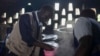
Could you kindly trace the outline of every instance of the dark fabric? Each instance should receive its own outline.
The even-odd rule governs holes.
[[[9,49],[6,47],[4,42],[3,41],[1,47],[3,45],[1,53],[0,51],[0,56],[17,56],[17,55],[11,52],[9,54]]]
[[[35,15],[33,15],[33,21],[32,19],[33,23],[33,27],[34,29],[32,29],[32,26],[30,22],[30,16],[27,14],[23,15],[20,17],[19,23],[20,31],[22,38],[22,40],[26,42],[28,45],[29,47],[30,45],[30,47],[34,45],[33,43],[35,42],[38,35],[37,36],[37,32],[39,31],[39,29],[36,19]],[[33,31],[34,30],[34,33],[32,33]],[[38,29],[38,30],[37,31],[37,29]]]
[[[91,52],[92,50],[91,55],[89,56],[100,56],[100,51],[97,47],[99,44],[100,46],[100,30],[98,26],[94,23],[90,22],[92,23],[92,27],[93,39],[93,43],[91,48],[92,48]],[[94,50],[96,51],[94,52],[93,53]],[[94,49],[94,48],[95,48],[96,49]]]

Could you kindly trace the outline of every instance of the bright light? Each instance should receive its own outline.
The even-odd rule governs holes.
[[[54,16],[54,20],[58,20],[58,15],[57,12]]]
[[[73,17],[72,18],[72,13],[69,13],[68,16],[68,21],[72,21]]]
[[[96,15],[96,8],[91,8],[95,13]]]
[[[25,14],[25,8],[22,8],[20,12],[21,16],[23,14]]]
[[[4,20],[4,24],[7,24],[6,20],[5,22]]]
[[[51,25],[51,21],[53,20],[49,19],[48,24],[49,25]]]
[[[73,3],[69,3],[68,5],[68,9],[69,11],[73,11]]]
[[[66,15],[66,9],[64,7],[62,10],[62,15]]]
[[[7,17],[7,13],[5,11],[2,16],[2,18],[6,18]]]
[[[29,3],[27,4],[30,6],[33,4]]]
[[[80,15],[80,10],[81,9],[77,8],[75,10],[75,15]]]
[[[57,29],[58,27],[58,23],[55,23],[54,25],[54,29]]]
[[[45,30],[45,26],[44,27],[43,25],[42,30]]]
[[[97,21],[100,22],[100,14],[98,14],[97,17]]]
[[[72,28],[73,27],[72,24],[67,24],[66,28],[67,27],[68,28]]]
[[[19,13],[18,12],[14,15],[14,19],[18,19],[19,17]]]
[[[61,26],[65,26],[66,20],[66,18],[62,18],[61,21]]]
[[[8,23],[12,23],[12,17],[9,17],[8,22]]]
[[[55,3],[55,11],[59,11],[59,8],[60,4],[59,3]]]

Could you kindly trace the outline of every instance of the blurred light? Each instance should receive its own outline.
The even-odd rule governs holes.
[[[27,4],[30,6],[33,4],[29,3]]]
[[[77,22],[78,18],[75,18],[75,24]]]
[[[18,12],[14,15],[14,19],[18,19],[19,17],[19,13]]]
[[[54,25],[54,29],[57,29],[58,27],[58,23],[55,23]]]
[[[73,17],[72,18],[72,13],[69,13],[68,16],[68,21],[72,21]]]
[[[91,8],[95,13],[96,15],[96,8]]]
[[[69,3],[68,5],[68,9],[69,11],[73,11],[73,3]]]
[[[75,10],[75,15],[80,15],[80,10],[81,9],[77,8]]]
[[[8,23],[12,23],[12,17],[9,17],[8,22]]]
[[[25,8],[22,8],[20,12],[21,16],[23,14],[25,14]]]
[[[59,14],[55,13],[54,18],[54,20],[58,20],[58,15]]]
[[[5,22],[4,20],[4,24],[7,24],[6,20]]]
[[[5,11],[2,16],[2,18],[6,18],[7,17],[7,13]]]
[[[97,21],[100,22],[100,14],[98,14],[97,17]]]
[[[43,25],[42,30],[45,30],[45,26],[44,27]]]
[[[51,25],[51,21],[52,21],[50,18],[47,25]]]
[[[59,11],[59,8],[60,4],[59,3],[55,3],[55,11]]]
[[[66,15],[66,9],[64,7],[62,10],[62,15]]]
[[[72,28],[73,27],[72,24],[67,24],[66,28],[67,27],[68,28]]]
[[[61,26],[65,26],[66,20],[66,18],[62,18],[61,21]]]

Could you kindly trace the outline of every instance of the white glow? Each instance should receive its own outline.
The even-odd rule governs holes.
[[[97,17],[97,21],[100,22],[100,14],[98,14]]]
[[[49,25],[51,25],[51,21],[53,20],[49,19],[48,24]]]
[[[18,19],[19,17],[19,13],[18,12],[14,15],[14,19]]]
[[[62,10],[62,15],[66,15],[66,9],[64,7]]]
[[[2,16],[2,18],[6,18],[7,17],[7,13],[5,11]]]
[[[68,5],[68,9],[69,11],[73,11],[73,3],[69,3]]]
[[[22,8],[20,12],[21,16],[23,14],[25,14],[25,8]]]
[[[77,8],[75,10],[75,15],[80,15],[80,10],[81,9]]]
[[[72,13],[69,13],[68,16],[68,21],[72,21],[73,17],[72,18]]]
[[[9,17],[8,22],[8,23],[12,23],[12,17]]]
[[[4,24],[7,24],[6,20],[5,22],[4,20]]]
[[[68,28],[72,28],[73,27],[72,24],[67,24],[66,28],[67,27]]]
[[[96,8],[91,8],[95,13],[96,15]]]
[[[59,14],[55,13],[54,18],[54,20],[58,20],[58,15]]]
[[[59,8],[60,4],[59,3],[55,3],[55,11],[59,11]]]
[[[66,20],[66,18],[62,18],[61,21],[61,25],[64,26],[65,26]]]
[[[33,4],[29,3],[27,4],[30,6]]]
[[[45,30],[45,26],[44,27],[43,25],[42,30]]]
[[[54,29],[57,29],[58,27],[58,23],[55,23],[54,25]]]

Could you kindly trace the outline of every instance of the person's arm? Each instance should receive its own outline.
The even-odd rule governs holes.
[[[75,56],[89,56],[89,55],[91,51],[92,40],[92,36],[88,36],[90,35],[86,36],[85,36],[80,39],[79,44],[79,45],[75,54]]]

